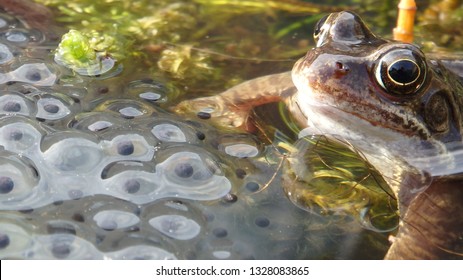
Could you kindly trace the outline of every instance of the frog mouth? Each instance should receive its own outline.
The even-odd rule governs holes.
[[[431,176],[443,176],[463,173],[463,143],[459,142],[458,143],[446,144],[432,138],[424,140],[416,136],[405,134],[396,130],[378,125],[373,125],[370,121],[351,112],[345,111],[337,107],[311,99],[310,103],[304,103],[304,108],[300,107],[308,118],[308,128],[301,133],[301,136],[312,134],[322,134],[345,140],[350,143],[364,154],[376,158],[382,158],[386,155],[392,157],[400,157],[419,170],[426,172]]]
[[[346,111],[336,106],[312,99],[308,100],[305,98],[303,102],[298,102],[299,107],[307,117],[309,127],[313,127],[323,134],[338,135],[351,141],[359,139],[363,141],[374,141],[374,139],[379,139],[383,142],[395,142],[410,138],[409,135],[400,132],[386,127],[383,127],[374,122],[365,118],[365,117],[350,111]]]

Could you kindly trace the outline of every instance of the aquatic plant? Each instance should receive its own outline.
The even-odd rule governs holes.
[[[365,227],[375,231],[391,231],[397,226],[398,218],[396,211],[397,203],[391,190],[379,173],[357,152],[350,149],[346,143],[323,136],[310,136],[298,140],[294,149],[288,159],[287,170],[284,175],[284,187],[288,195],[293,202],[301,207],[320,214],[325,214],[347,215],[356,219]]]
[[[113,40],[118,46],[105,51],[119,61],[118,53],[130,58],[131,64],[141,65],[149,73],[153,75],[166,74],[176,84],[190,89],[204,91],[220,84],[228,86],[233,85],[230,81],[239,82],[260,66],[256,63],[267,60],[272,60],[275,66],[282,59],[285,67],[277,66],[283,69],[289,67],[288,58],[301,55],[306,49],[298,47],[298,40],[309,41],[311,36],[309,27],[300,25],[295,28],[284,29],[295,20],[287,21],[283,20],[290,16],[307,17],[310,13],[318,15],[312,18],[313,25],[322,13],[338,9],[334,6],[316,5],[307,2],[290,0],[276,1],[204,1],[200,0],[190,1],[159,1],[137,0],[133,1],[109,0],[96,1],[84,0],[71,1],[57,0],[35,0],[55,10],[57,15],[56,20],[65,24],[68,28],[78,30],[85,35],[97,33]],[[234,68],[223,67],[225,61],[239,61]],[[306,30],[299,36],[293,35],[300,30]]]
[[[115,48],[115,41],[113,37],[98,34],[97,32],[93,32],[87,35],[76,30],[70,30],[68,33],[64,34],[55,54],[55,61],[59,64],[67,67],[82,75],[97,75],[106,73],[114,67],[116,61],[111,54],[110,50]],[[119,52],[117,56],[121,57],[122,56]]]
[[[433,1],[433,4],[425,8],[418,18],[419,24],[417,31],[420,36],[419,40],[426,48],[432,51],[444,51],[448,52],[451,50],[461,52],[461,46],[463,42],[463,37],[460,30],[463,23],[463,8],[462,1],[458,0],[442,0],[440,1]],[[447,48],[447,50],[443,50],[442,48]]]

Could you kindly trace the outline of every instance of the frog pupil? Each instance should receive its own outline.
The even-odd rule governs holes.
[[[420,70],[417,64],[411,60],[407,60],[403,59],[404,60],[399,60],[394,62],[393,64],[388,67],[388,74],[392,81],[399,84],[408,84],[414,82],[418,78],[420,74]]]

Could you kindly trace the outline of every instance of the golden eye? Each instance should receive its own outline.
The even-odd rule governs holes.
[[[381,58],[380,58],[375,70],[375,77],[378,84],[390,94],[403,96],[413,94],[417,92],[425,81],[426,75],[426,63],[418,53],[408,49],[395,49],[390,51]]]

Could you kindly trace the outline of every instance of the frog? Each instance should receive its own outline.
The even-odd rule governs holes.
[[[374,168],[380,172],[393,191],[399,206],[400,221],[396,235],[390,237],[391,245],[384,259],[463,259],[463,170],[461,161],[463,122],[462,118],[463,92],[462,78],[437,57],[432,55],[425,55],[417,45],[385,39],[373,34],[358,14],[350,11],[343,11],[325,16],[316,25],[314,32],[315,46],[294,64],[292,71],[262,77],[242,83],[219,94],[180,102],[172,109],[179,114],[196,114],[202,118],[211,118],[218,126],[254,131],[250,116],[254,107],[273,102],[283,102],[302,130],[301,135],[320,134],[347,141],[364,155]]]

